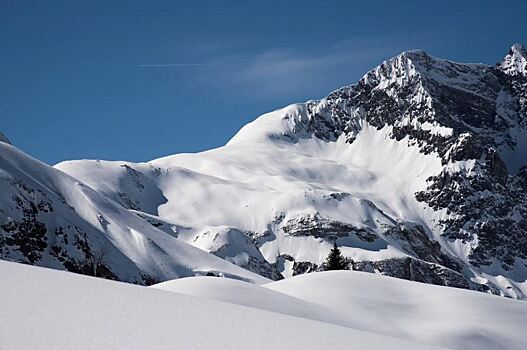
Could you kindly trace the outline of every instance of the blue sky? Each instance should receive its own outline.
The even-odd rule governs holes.
[[[368,70],[388,58],[408,49],[421,48],[433,55],[461,61],[496,63],[514,42],[527,43],[527,1],[278,1],[22,1],[0,1],[0,100],[1,130],[20,148],[43,161],[53,164],[62,160],[87,158],[144,161],[175,153],[200,151],[223,145],[242,126],[261,114],[288,104],[322,97],[339,86],[352,84]]]

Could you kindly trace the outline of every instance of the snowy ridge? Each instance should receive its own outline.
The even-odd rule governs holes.
[[[197,273],[212,272],[262,283],[265,279],[167,235],[136,215],[86,185],[56,169],[33,159],[7,143],[0,143],[0,183],[3,189],[0,201],[2,208],[0,212],[2,236],[0,242],[2,257],[6,259],[126,281],[146,284],[170,278],[193,276]]]

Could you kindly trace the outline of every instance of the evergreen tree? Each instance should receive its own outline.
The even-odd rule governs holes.
[[[349,269],[350,261],[342,255],[342,253],[335,242],[334,245],[325,261],[323,265],[324,270],[344,270]]]

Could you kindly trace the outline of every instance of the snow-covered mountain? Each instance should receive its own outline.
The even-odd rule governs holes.
[[[79,273],[142,284],[148,284],[172,278],[192,276],[209,273],[220,274],[259,283],[266,282],[264,278],[207,253],[160,231],[143,219],[102,195],[85,184],[52,167],[34,159],[7,143],[0,142],[0,254],[3,259],[66,270]]]
[[[84,160],[63,162],[54,167],[86,187],[101,201],[108,201],[116,211],[141,227],[133,230],[144,235],[147,226],[166,242],[176,242],[187,249],[191,245],[267,278],[275,280],[319,269],[333,242],[338,242],[344,254],[355,260],[355,269],[412,280],[491,292],[517,298],[527,298],[527,171],[527,109],[526,51],[517,43],[497,66],[458,63],[433,57],[422,51],[408,51],[386,61],[369,72],[355,84],[338,89],[323,99],[294,105],[263,115],[244,127],[223,147],[195,154],[179,154],[143,163]],[[2,256],[15,260],[22,248],[4,243],[14,234],[4,229],[9,222],[2,213]],[[102,212],[103,221],[97,217],[98,204],[94,204],[90,223],[103,232],[105,220],[119,226],[122,222]],[[170,257],[178,249],[158,242],[157,247]],[[158,254],[136,253],[145,264]],[[164,274],[148,273],[164,280],[172,267],[167,266]],[[129,234],[122,233],[120,242],[127,245]],[[40,175],[35,171],[34,180],[41,184]],[[119,248],[119,252],[128,257],[128,250]],[[40,265],[49,266],[51,262],[39,261]],[[21,219],[10,219],[18,226]],[[74,209],[83,211],[80,202]]]

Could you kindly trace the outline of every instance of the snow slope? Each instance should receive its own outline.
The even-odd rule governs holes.
[[[461,289],[448,288],[407,281],[362,272],[333,271],[306,274],[260,286],[250,285],[243,282],[214,278],[187,278],[166,282],[150,287],[237,304],[340,325],[351,328],[453,349],[525,349],[527,345],[527,336],[524,331],[524,326],[527,321],[527,305],[521,302]]]
[[[421,154],[418,149],[387,138],[385,129],[380,131],[366,125],[355,143],[349,145],[342,139],[330,144],[316,140],[305,140],[297,144],[267,142],[230,144],[218,149],[196,154],[181,154],[143,164],[97,161],[77,161],[60,163],[56,167],[85,182],[116,201],[120,200],[120,193],[130,193],[138,210],[151,206],[151,202],[143,202],[141,197],[126,189],[132,181],[125,167],[131,167],[146,178],[145,183],[156,182],[156,192],[161,192],[166,200],[157,202],[157,219],[184,241],[211,252],[218,251],[213,243],[205,244],[205,236],[222,236],[216,240],[230,241],[224,235],[228,228],[233,228],[257,239],[270,230],[272,239],[263,238],[259,250],[268,263],[273,264],[282,256],[292,256],[296,260],[321,264],[333,244],[322,239],[305,234],[294,236],[282,232],[281,227],[299,220],[323,217],[328,221],[370,231],[378,236],[369,241],[356,236],[344,237],[340,241],[347,255],[357,260],[380,260],[408,256],[398,243],[383,236],[384,227],[393,226],[398,222],[421,220],[417,214],[419,206],[412,194],[425,186],[425,179],[442,168],[439,159]],[[368,154],[368,149],[390,150],[372,158]],[[256,256],[247,249],[240,248],[227,257],[231,259],[244,252]]]
[[[346,319],[335,316],[332,310],[274,290],[260,286],[230,279],[211,277],[191,277],[167,281],[149,287],[198,297],[232,303],[245,306],[274,312],[319,321],[340,325],[346,325]]]
[[[266,279],[179,240],[153,226],[143,219],[76,179],[54,168],[36,160],[9,144],[0,141],[0,252],[5,259],[78,272],[92,274],[107,278],[145,284],[172,278],[193,276],[210,272],[263,284]]]
[[[227,349],[323,349],[439,349],[432,346],[307,319],[217,301],[127,284],[13,263],[0,261],[0,274],[3,282],[0,286],[0,296],[3,303],[0,315],[0,348],[5,349]]]
[[[527,345],[527,337],[524,331],[524,326],[527,321],[527,305],[521,302],[466,290],[424,284],[359,272],[325,272],[298,276],[293,278],[265,285],[267,288],[328,308],[335,314],[348,320],[347,326],[427,343],[454,349],[525,349]]]

